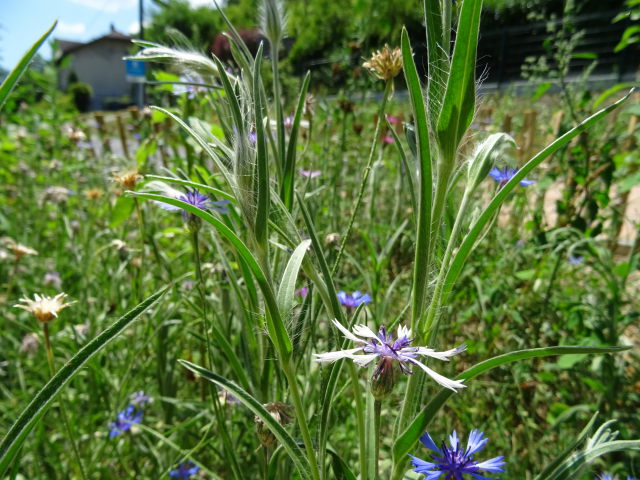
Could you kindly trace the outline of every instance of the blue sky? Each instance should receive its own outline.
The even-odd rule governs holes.
[[[138,0],[0,0],[0,66],[9,71],[18,62],[21,57],[36,40],[58,18],[58,25],[51,37],[76,41],[87,41],[101,36],[109,32],[112,22],[118,31],[135,36],[138,31]],[[49,60],[51,56],[51,49],[48,44],[42,47],[39,53]],[[212,3],[207,0],[189,0],[194,6]],[[151,1],[145,0],[145,17],[148,18]]]

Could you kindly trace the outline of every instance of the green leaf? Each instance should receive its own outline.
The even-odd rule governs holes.
[[[496,367],[521,360],[530,358],[574,354],[595,354],[618,353],[632,348],[626,346],[606,347],[556,346],[523,350],[512,352],[491,358],[475,365],[458,375],[455,379],[462,380],[468,380]],[[413,420],[403,433],[396,439],[392,451],[396,470],[401,470],[407,456],[436,414],[454,393],[450,389],[442,388]]]
[[[277,298],[278,306],[283,317],[288,316],[294,304],[294,295],[297,277],[305,255],[311,244],[311,240],[303,240],[294,251],[286,266],[278,292]]]
[[[0,478],[2,478],[22,445],[26,437],[46,411],[60,392],[93,356],[99,352],[144,312],[159,300],[171,286],[166,286],[149,297],[119,319],[87,344],[64,365],[35,396],[8,431],[0,444]]]
[[[110,228],[115,228],[128,219],[133,211],[135,206],[135,202],[132,198],[124,196],[119,196],[111,212],[110,224]]]
[[[306,96],[310,81],[310,72],[307,72],[303,81],[302,89],[301,88],[289,138],[289,142],[287,148],[284,168],[283,172],[282,195],[283,202],[288,209],[291,209],[293,204],[293,196],[295,180],[295,168],[298,133]]]
[[[9,95],[28,67],[31,60],[41,46],[53,31],[57,24],[57,19],[51,26],[32,46],[23,56],[18,63],[5,79],[0,86],[0,112]]]
[[[440,146],[446,154],[446,158],[452,158],[466,130],[472,122],[475,109],[475,77],[476,55],[482,0],[464,0],[461,7],[452,61],[437,127],[437,133]]]
[[[261,43],[255,59],[253,77],[253,83],[254,89],[253,93],[255,105],[256,151],[257,174],[256,177],[257,202],[255,224],[255,235],[258,243],[266,252],[268,248],[268,226],[270,199],[269,160],[263,121],[265,108],[263,104],[263,100],[261,90],[261,76],[260,78],[262,55],[262,45]]]
[[[610,88],[606,90],[594,101],[593,106],[594,109],[599,107],[604,101],[612,95],[621,90],[633,88],[635,84],[627,82],[628,83],[621,83],[617,84]]]
[[[548,157],[567,144],[577,135],[594,124],[624,103],[634,90],[632,90],[623,98],[594,114],[550,144],[528,161],[503,187],[499,189],[494,197],[472,226],[462,242],[447,272],[443,290],[442,304],[446,304],[448,295],[452,290],[466,260],[484,229],[495,216],[498,210],[507,197],[532,170]]]
[[[178,360],[184,367],[233,394],[237,399],[253,413],[261,419],[278,440],[290,456],[304,480],[311,478],[311,471],[310,466],[303,452],[292,437],[262,405],[261,403],[237,385],[223,377],[190,362],[183,360]]]

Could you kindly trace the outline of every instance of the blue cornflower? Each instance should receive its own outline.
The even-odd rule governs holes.
[[[427,347],[410,346],[413,340],[411,330],[403,326],[399,326],[397,330],[397,338],[395,342],[392,334],[387,332],[385,327],[381,326],[377,335],[366,325],[355,325],[351,332],[336,320],[333,320],[334,325],[342,332],[344,336],[358,346],[352,349],[316,354],[314,354],[316,362],[333,362],[343,358],[349,358],[361,367],[368,366],[372,361],[379,360],[373,376],[374,381],[394,369],[394,363],[398,363],[400,370],[406,374],[412,374],[410,366],[415,365],[422,369],[439,384],[454,391],[465,387],[461,381],[451,380],[439,374],[419,361],[419,357],[428,357],[446,361],[465,350],[465,345],[446,351],[439,352]]]
[[[489,175],[491,177],[501,185],[499,186],[503,186],[517,173],[517,169],[508,168],[500,169],[495,167],[490,170]],[[530,186],[536,182],[532,180],[524,179],[519,182],[521,186]]]
[[[450,448],[443,442],[439,449],[427,432],[420,439],[421,443],[436,454],[432,454],[433,463],[409,455],[414,468],[413,472],[424,474],[427,480],[435,480],[444,474],[443,480],[464,480],[466,473],[477,480],[498,480],[480,475],[481,471],[492,473],[496,473],[504,471],[502,467],[505,463],[502,456],[493,458],[483,462],[477,462],[474,458],[475,453],[483,449],[488,440],[481,431],[475,429],[470,433],[466,448],[460,445],[455,429],[449,438]]]
[[[177,190],[172,197],[189,204],[201,210],[213,210],[225,214],[229,212],[226,206],[230,203],[228,200],[214,201],[210,200],[208,196],[195,190],[191,190],[182,195]],[[168,211],[178,211],[182,210],[185,221],[189,215],[187,211],[179,207],[162,202],[157,202],[160,207]],[[169,193],[173,193],[171,190]]]
[[[132,404],[138,406],[142,406],[147,403],[152,403],[154,400],[154,398],[149,396],[144,393],[144,391],[139,391],[132,393],[129,398]]]
[[[131,429],[132,424],[137,424],[141,422],[143,413],[141,410],[136,413],[134,405],[129,405],[126,409],[118,413],[116,421],[111,423],[111,429],[109,435],[109,439],[120,435]]]
[[[368,305],[372,300],[369,294],[360,292],[356,290],[352,294],[348,294],[344,291],[339,291],[337,295],[339,300],[342,305],[348,308],[355,308],[363,304]]]
[[[195,475],[199,472],[200,468],[191,461],[187,459],[187,461],[180,463],[177,468],[169,472],[169,476],[174,478],[187,479],[194,475]]]

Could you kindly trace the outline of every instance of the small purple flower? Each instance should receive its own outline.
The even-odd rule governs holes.
[[[46,286],[53,286],[55,290],[61,290],[62,282],[60,275],[57,271],[51,271],[44,274],[43,284]]]
[[[299,295],[302,298],[306,298],[307,294],[308,296],[309,288],[307,287],[303,287],[299,289],[297,289],[294,291],[295,295]]]
[[[78,148],[87,149],[89,149],[93,147],[93,143],[84,141],[80,141],[76,144]]]
[[[489,175],[491,177],[502,186],[503,186],[517,173],[517,169],[508,168],[500,169],[495,167],[490,170]],[[524,179],[519,182],[521,186],[530,186],[536,182],[532,180]]]
[[[154,398],[147,395],[142,391],[138,391],[131,394],[129,398],[132,404],[133,405],[142,407],[147,403],[152,403],[154,400]]]
[[[372,300],[369,294],[360,292],[356,290],[352,294],[348,294],[344,291],[339,291],[337,295],[341,305],[351,309],[359,306],[362,304],[368,305]]]
[[[248,134],[248,138],[249,142],[251,145],[255,145],[257,142],[257,133],[254,131],[253,131]]]
[[[227,206],[230,202],[228,200],[214,201],[210,200],[208,196],[199,192],[196,190],[191,190],[180,196],[176,197],[179,200],[189,204],[201,210],[213,210],[225,214],[229,213]],[[178,211],[183,210],[183,218],[188,219],[188,212],[179,207],[158,201],[158,205],[162,208],[168,211]]]
[[[398,123],[398,118],[391,115],[387,115],[386,117],[388,122],[391,124],[395,124]]]
[[[141,410],[136,412],[134,405],[129,405],[126,409],[118,413],[116,421],[111,423],[111,429],[109,435],[109,439],[120,435],[131,429],[132,424],[137,424],[141,422],[143,413]]]
[[[444,480],[463,480],[467,478],[473,478],[477,480],[493,480],[480,474],[481,471],[492,473],[497,473],[505,470],[501,467],[505,464],[502,455],[480,463],[473,458],[475,454],[484,448],[488,440],[481,431],[475,429],[470,433],[466,448],[460,445],[455,429],[449,438],[450,448],[443,442],[440,449],[426,432],[420,439],[421,443],[427,448],[435,452],[432,456],[433,462],[424,461],[409,454],[414,468],[413,472],[424,474],[427,480],[436,480],[444,473]]]
[[[581,264],[583,262],[584,258],[583,256],[575,256],[571,254],[570,256],[569,254],[568,260],[570,264],[575,265]]]
[[[321,175],[321,171],[319,170],[306,170],[302,169],[298,172],[303,176],[309,178],[315,178]]]
[[[387,135],[383,138],[383,142],[386,144],[390,144],[394,142],[394,137],[391,135]]]
[[[294,118],[293,115],[290,115],[284,118],[284,124],[285,128],[290,129],[293,127]]]
[[[195,475],[199,472],[200,468],[191,461],[187,459],[187,461],[180,463],[177,468],[169,472],[169,476],[174,478],[185,479],[189,479],[193,475]]]
[[[205,86],[199,85],[204,83],[204,81],[199,75],[195,74],[187,74],[180,77],[179,81],[182,83],[174,84],[173,87],[173,95],[181,95],[186,93],[188,98],[191,99],[195,98],[196,94],[207,89]]]
[[[356,348],[318,354],[314,354],[316,362],[333,362],[343,358],[349,358],[361,367],[367,366],[375,360],[379,361],[376,370],[373,375],[374,380],[382,374],[385,369],[393,368],[394,361],[398,363],[401,370],[404,374],[412,374],[410,366],[415,365],[422,369],[439,384],[454,391],[465,387],[461,381],[451,380],[439,374],[416,359],[420,356],[435,358],[447,362],[449,358],[467,349],[464,345],[447,351],[439,352],[427,347],[412,347],[411,330],[402,326],[398,327],[396,340],[393,339],[393,335],[387,332],[385,327],[381,326],[377,335],[367,325],[356,325],[351,332],[335,319],[334,324],[344,335],[348,339],[355,343],[360,345]]]

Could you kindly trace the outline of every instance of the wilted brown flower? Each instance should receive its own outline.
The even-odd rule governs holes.
[[[87,138],[84,132],[80,129],[74,126],[69,126],[67,132],[67,137],[73,142],[77,144],[78,142],[83,141]]]
[[[329,233],[325,238],[324,240],[325,246],[329,247],[330,246],[335,246],[339,245],[341,238],[340,234],[336,233]]]
[[[113,174],[113,180],[120,184],[125,190],[134,190],[136,183],[144,177],[137,171],[130,171],[119,174]]]
[[[37,251],[26,246],[18,243],[10,239],[7,243],[7,247],[15,256],[16,260],[20,260],[23,257],[27,255],[38,255]]]
[[[93,188],[93,189],[86,190],[84,193],[87,199],[92,200],[98,199],[99,198],[103,195],[103,191],[102,190],[97,188]]]
[[[43,323],[47,323],[58,317],[58,313],[63,309],[77,302],[63,303],[67,296],[65,293],[60,293],[54,297],[34,295],[34,300],[27,298],[23,298],[18,301],[25,303],[24,305],[18,304],[14,305],[14,307],[23,309],[32,313],[38,322]]]
[[[399,48],[390,49],[387,44],[383,49],[374,53],[369,60],[363,63],[363,66],[368,69],[378,78],[384,80],[389,80],[397,76],[402,68],[402,61],[401,52]]]
[[[280,402],[272,402],[263,405],[265,408],[278,423],[283,426],[289,424],[291,421],[291,406]],[[258,437],[263,446],[270,447],[276,443],[276,438],[260,417],[256,416],[254,418],[256,426]]]

